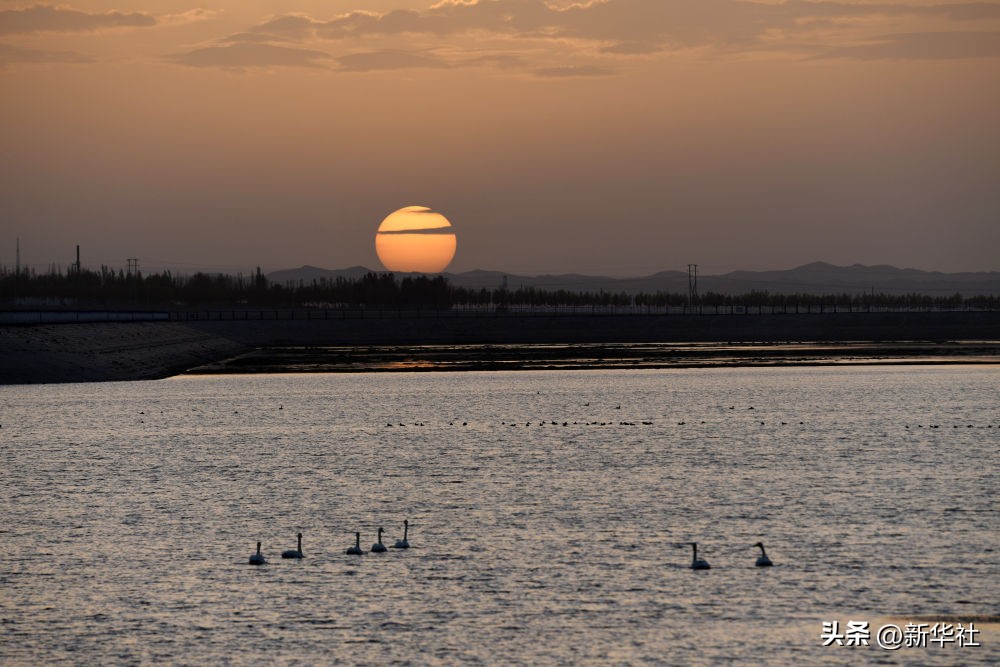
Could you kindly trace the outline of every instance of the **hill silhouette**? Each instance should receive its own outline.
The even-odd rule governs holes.
[[[698,275],[698,290],[702,295],[711,292],[728,295],[738,295],[753,292],[768,292],[774,294],[862,294],[870,292],[899,295],[916,293],[937,297],[959,294],[963,296],[1000,295],[1000,271],[945,273],[882,265],[868,266],[857,264],[850,266],[838,266],[823,262],[814,262],[786,270],[758,271],[736,271],[718,275]],[[681,271],[664,271],[643,277],[623,278],[569,274],[528,276],[488,270],[474,270],[466,272],[443,274],[453,286],[474,289],[497,289],[506,280],[510,289],[531,288],[551,291],[637,293],[667,292],[685,294],[688,290],[688,274]],[[360,266],[334,270],[310,266],[271,272],[266,276],[271,282],[281,284],[307,284],[320,279],[358,279],[368,273],[381,271]]]

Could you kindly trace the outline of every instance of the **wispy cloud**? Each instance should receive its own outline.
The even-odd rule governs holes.
[[[619,71],[623,59],[662,57],[696,48],[698,53],[729,55],[745,53],[804,54],[816,57],[865,59],[897,57],[930,59],[997,56],[989,32],[970,32],[968,28],[984,22],[993,31],[1000,20],[1000,1],[911,4],[789,0],[779,3],[749,0],[582,0],[573,4],[552,4],[545,0],[443,0],[422,10],[404,9],[381,12],[357,10],[323,19],[299,13],[279,15],[175,60],[201,66],[312,66],[331,57],[338,71],[356,72],[421,68],[491,67],[517,70],[548,78],[609,76]],[[290,47],[293,43],[314,48],[319,44],[333,44],[332,54]],[[938,32],[916,32],[912,25],[920,22],[940,25]],[[889,33],[898,29],[900,34],[871,38],[872,33]],[[476,55],[485,46],[490,55]]]
[[[664,47],[654,44],[639,42],[618,42],[607,46],[601,47],[599,52],[604,54],[623,55],[633,56],[634,55],[649,55],[664,50]]]
[[[1000,32],[925,32],[885,35],[866,43],[836,48],[814,57],[820,59],[891,60],[934,60],[1000,57]]]
[[[420,34],[442,36],[469,33],[481,33],[538,39],[577,39],[615,42],[648,49],[653,44],[700,45],[759,37],[771,30],[801,30],[814,20],[882,17],[929,16],[958,21],[970,21],[1000,18],[1000,2],[986,2],[900,5],[886,3],[808,2],[793,0],[779,4],[740,0],[592,0],[562,7],[539,0],[444,0],[424,10],[396,10],[383,13],[357,10],[324,21],[300,14],[279,16],[257,26],[255,30],[300,38],[310,35],[329,40],[407,34]]]
[[[593,66],[582,65],[580,66],[561,66],[542,68],[537,68],[532,71],[534,75],[545,78],[560,78],[583,77],[608,76],[615,74],[614,70],[608,68]]]
[[[285,41],[277,36],[264,33],[252,32],[242,32],[230,35],[218,40],[221,43],[268,43]]]
[[[300,14],[288,14],[273,18],[252,28],[252,31],[274,35],[289,39],[302,39],[314,34],[317,27],[323,25],[322,21],[315,20],[306,15]]]
[[[316,50],[289,47],[263,43],[251,43],[239,42],[221,46],[210,46],[196,49],[186,53],[171,56],[169,60],[176,63],[197,67],[214,67],[239,71],[251,68],[298,67],[329,67],[332,57],[327,53]]]
[[[101,13],[92,13],[61,6],[36,5],[26,8],[0,11],[0,34],[9,34],[47,32],[89,32],[109,28],[132,27],[149,27],[157,24],[157,19],[152,15],[141,12],[133,12],[127,13],[116,11]]]
[[[377,51],[353,53],[341,56],[336,58],[341,70],[360,72],[382,70],[391,70],[421,68],[445,68],[450,66],[447,61],[433,54],[395,50],[383,50]]]
[[[93,62],[93,58],[73,51],[54,51],[22,48],[4,44],[0,44],[0,68],[17,63],[59,63],[80,64]]]
[[[218,18],[221,13],[220,11],[201,8],[197,8],[175,14],[170,14],[157,17],[157,21],[158,25],[173,26],[194,23],[211,20]]]

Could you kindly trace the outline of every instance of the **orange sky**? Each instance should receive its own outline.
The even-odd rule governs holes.
[[[0,1],[0,264],[14,266],[16,237],[21,238],[22,262],[40,269],[69,264],[79,243],[85,265],[125,266],[125,258],[139,258],[141,269],[252,271],[308,265],[377,267],[374,234],[382,218],[404,205],[428,205],[448,216],[458,234],[459,252],[449,270],[494,269],[520,273],[646,274],[698,262],[703,275],[737,269],[787,268],[812,261],[893,265],[943,271],[1000,269],[1000,2],[741,2],[733,0],[478,0],[431,2],[395,0],[72,2],[56,5]]]

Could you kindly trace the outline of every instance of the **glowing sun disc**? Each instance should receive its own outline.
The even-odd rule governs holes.
[[[443,215],[423,206],[408,206],[393,212],[383,220],[378,229],[375,239],[376,254],[386,270],[402,272],[438,273],[444,271],[454,257],[457,247],[457,239],[450,222]]]

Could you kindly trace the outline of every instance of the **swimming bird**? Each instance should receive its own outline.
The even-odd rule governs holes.
[[[281,557],[288,559],[290,558],[299,559],[303,558],[302,545],[302,533],[298,533],[297,536],[298,543],[297,545],[297,549],[291,550],[293,549],[286,550],[282,552]]]
[[[411,548],[407,539],[408,533],[408,520],[404,520],[404,535],[402,539],[395,542],[394,548],[400,549],[404,549]]]
[[[774,565],[771,560],[766,554],[764,546],[761,541],[757,543],[752,546],[758,547],[761,549],[762,555],[756,559],[756,567],[765,567]]]
[[[261,542],[257,542],[257,548],[256,553],[249,557],[249,564],[256,565],[262,565],[267,563],[265,558],[261,552]]]
[[[691,569],[698,570],[705,570],[710,569],[710,565],[707,561],[703,559],[699,559],[697,553],[697,542],[688,543],[693,547],[693,559],[691,565]]]
[[[345,552],[348,555],[361,555],[364,553],[360,547],[360,532],[356,532],[356,542],[354,546],[348,548]]]
[[[382,541],[383,528],[380,526],[378,529],[378,540],[371,548],[371,553],[382,553],[388,551]]]

